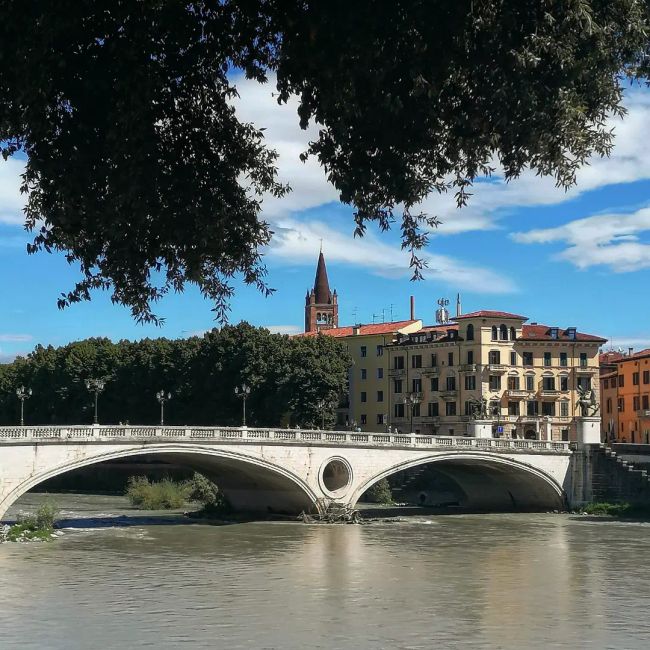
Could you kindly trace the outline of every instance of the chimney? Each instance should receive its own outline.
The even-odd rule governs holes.
[[[410,320],[415,320],[415,305],[414,296],[410,295]]]
[[[457,294],[456,311],[456,317],[457,317],[461,316],[462,312],[461,305],[461,298],[460,293]]]
[[[353,326],[353,335],[360,335],[361,324],[357,324]]]
[[[629,347],[628,350],[628,356],[632,356],[633,352],[633,347]]]

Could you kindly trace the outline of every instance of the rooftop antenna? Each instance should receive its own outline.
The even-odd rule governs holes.
[[[393,312],[394,304],[391,303],[390,306],[390,321],[393,322],[394,322]]]
[[[320,253],[322,253],[323,247],[323,238],[320,238]]]
[[[355,325],[357,322],[358,307],[357,309],[356,305],[352,311],[353,321]]]
[[[384,323],[386,322],[385,317],[386,308],[382,308],[381,313],[382,311],[382,323]]]
[[[449,300],[445,298],[440,298],[437,302],[439,309],[437,309],[435,315],[436,319],[436,323],[442,325],[449,323],[449,312],[447,308],[449,304]]]
[[[375,323],[377,318],[377,314],[373,313],[372,316],[372,321],[374,325]]]

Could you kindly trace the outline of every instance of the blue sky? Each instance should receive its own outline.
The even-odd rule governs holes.
[[[265,255],[274,294],[270,299],[238,283],[230,319],[234,323],[243,320],[287,333],[302,331],[305,292],[312,283],[321,237],[332,288],[338,289],[341,324],[390,319],[408,318],[409,295],[416,296],[416,316],[432,323],[438,297],[448,297],[454,304],[456,292],[461,292],[464,312],[481,308],[511,311],[529,316],[532,321],[575,327],[610,339],[614,347],[650,347],[650,304],[647,299],[650,274],[650,147],[646,146],[650,112],[650,91],[634,90],[626,93],[627,119],[611,121],[617,137],[611,158],[594,160],[578,174],[578,185],[567,193],[554,187],[553,179],[542,179],[528,173],[508,185],[498,176],[476,185],[468,207],[457,211],[452,196],[430,196],[421,207],[444,221],[432,236],[426,254],[430,267],[423,282],[411,283],[407,257],[399,248],[399,231],[384,235],[370,230],[364,239],[353,239],[352,209],[340,204],[315,160],[302,164],[298,157],[315,130],[301,132],[293,103],[280,108],[271,96],[273,86],[242,81],[237,109],[244,118],[265,127],[268,143],[278,150],[281,180],[291,183],[294,191],[284,199],[266,198],[263,212],[276,234]],[[107,293],[97,293],[92,301],[59,312],[56,306],[57,295],[73,286],[79,272],[59,255],[39,254],[29,257],[24,250],[30,236],[21,228],[23,199],[17,190],[23,161],[15,159],[0,164],[0,361],[30,351],[37,343],[58,345],[87,336],[107,336],[113,339],[153,336],[178,337],[198,333],[215,326],[210,306],[193,287],[180,295],[171,295],[158,304],[155,312],[167,320],[162,328],[134,324],[127,309],[113,305]]]

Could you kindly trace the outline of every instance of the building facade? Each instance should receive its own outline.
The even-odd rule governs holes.
[[[574,328],[563,329],[534,323],[527,326],[526,317],[497,311],[480,311],[456,317],[452,324],[424,328],[407,336],[400,336],[388,348],[391,382],[390,401],[391,425],[400,430],[425,434],[467,435],[476,404],[485,400],[495,436],[550,440],[575,440],[578,411],[578,389],[594,392],[594,401],[598,403],[599,347],[606,341],[599,337],[581,333]]]
[[[602,436],[604,440],[622,442],[650,444],[650,348],[636,353],[629,352],[626,356],[620,355],[615,362],[615,370],[605,373],[601,377],[602,409]]]

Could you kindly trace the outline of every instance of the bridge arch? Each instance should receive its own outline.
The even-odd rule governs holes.
[[[26,492],[47,480],[74,470],[107,461],[140,456],[157,455],[163,460],[169,459],[199,471],[215,481],[236,509],[257,512],[297,513],[319,507],[319,495],[301,478],[285,468],[269,461],[227,449],[214,448],[192,445],[166,443],[162,445],[151,445],[126,448],[97,454],[78,460],[63,463],[29,476],[0,500],[0,518]]]
[[[470,509],[483,510],[534,510],[563,509],[566,504],[566,495],[561,485],[551,476],[542,470],[511,457],[481,452],[461,453],[434,453],[419,458],[398,463],[383,470],[358,486],[350,498],[350,502],[353,506],[364,493],[377,482],[405,470],[425,465],[436,465],[435,469],[454,481],[466,496],[465,502],[460,504]]]

